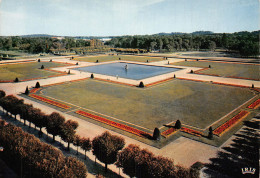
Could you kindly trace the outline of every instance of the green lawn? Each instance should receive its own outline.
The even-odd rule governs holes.
[[[106,62],[110,61],[119,60],[120,57],[121,59],[122,60],[132,61],[141,62],[147,62],[147,59],[149,62],[153,62],[163,60],[163,58],[161,57],[146,57],[140,56],[142,57],[137,56],[119,55],[105,55],[107,56],[102,56],[86,57],[81,57],[75,58],[73,59],[79,61],[92,62],[96,62],[98,60],[100,62]]]
[[[42,77],[47,77],[52,75],[59,74],[56,72],[48,71],[40,69],[39,69],[43,64],[45,68],[55,67],[66,66],[63,64],[51,62],[33,62],[31,63],[12,64],[4,65],[0,65],[0,81],[3,80],[14,80],[17,76],[19,80],[23,80],[28,79]]]
[[[227,76],[244,77],[242,78],[260,79],[260,65],[251,65],[241,64],[223,63],[213,62],[193,61],[185,61],[181,62],[173,63],[173,65],[183,66],[198,67],[203,67],[201,68],[207,67],[211,64],[211,68],[207,70],[201,71],[200,72],[200,73],[209,74],[213,74],[222,76],[227,77]]]
[[[156,127],[160,127],[173,121],[180,119],[182,123],[200,128],[204,128],[211,124],[255,95],[249,89],[225,86],[176,79],[154,87],[143,89],[115,84],[90,79],[82,81],[72,82],[48,87],[43,90],[43,95],[49,96],[85,108],[135,124],[152,130]]]

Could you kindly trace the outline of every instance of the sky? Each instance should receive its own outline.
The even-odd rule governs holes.
[[[46,34],[62,36],[107,36],[138,35],[153,34],[163,32],[169,33],[172,32],[184,32],[188,33],[196,31],[212,31],[218,33],[229,33],[241,31],[254,31],[259,30],[259,17],[260,13],[259,8],[260,0],[0,0],[0,36],[38,34]]]

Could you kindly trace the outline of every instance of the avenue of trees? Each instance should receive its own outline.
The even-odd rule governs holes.
[[[76,130],[78,126],[77,122],[70,120],[66,120],[63,116],[56,112],[54,112],[49,115],[43,113],[40,109],[36,108],[29,104],[25,104],[23,100],[11,95],[6,96],[5,92],[0,89],[0,105],[3,109],[4,113],[16,119],[16,115],[19,115],[21,120],[31,128],[31,124],[39,128],[39,137],[43,136],[42,128],[46,128],[48,134],[52,134],[54,143],[56,136],[60,136],[62,140],[68,144],[67,148],[69,152],[70,144],[76,145],[77,153],[80,147],[85,153],[86,160],[86,152],[91,151],[99,161],[105,164],[105,171],[109,164],[114,164],[123,170],[123,172],[131,177],[170,177],[174,178],[180,177],[195,178],[199,177],[199,170],[192,167],[186,168],[174,164],[173,160],[160,156],[156,156],[147,149],[141,149],[139,146],[130,144],[126,148],[124,138],[112,134],[107,131],[100,135],[95,137],[92,141],[88,138],[82,137],[76,134]],[[42,142],[34,136],[25,132],[20,128],[11,124],[8,124],[4,121],[0,119],[0,142],[4,149],[3,155],[0,151],[0,157],[7,161],[8,165],[13,165],[17,172],[21,171],[20,174],[35,177],[85,177],[87,173],[87,169],[84,163],[73,157],[65,157],[61,151],[46,143]]]
[[[229,34],[213,34],[215,33],[209,34],[173,34],[155,35],[133,36],[126,36],[114,38],[110,41],[107,42],[107,44],[113,47],[118,48],[134,48],[145,49],[149,51],[157,50],[161,52],[187,51],[200,50],[209,50],[213,51],[217,48],[221,48],[230,51],[235,52],[239,52],[241,56],[255,56],[259,55],[259,30],[254,32],[241,32]]]
[[[12,125],[0,120],[0,142],[4,149],[3,153],[0,157],[12,166],[12,168],[18,172],[20,171],[21,177],[42,177],[46,178],[53,177],[78,177],[85,178],[87,174],[87,169],[84,163],[73,157],[65,157],[61,151],[50,145],[42,142],[37,138],[29,133],[25,132],[19,127]]]

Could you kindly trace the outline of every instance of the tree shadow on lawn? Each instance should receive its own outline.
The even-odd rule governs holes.
[[[232,177],[236,178],[243,177],[258,177],[259,173],[259,133],[258,135],[259,127],[259,119],[255,119],[251,121],[245,121],[244,126],[241,131],[236,134],[234,134],[235,138],[233,139],[233,143],[226,147],[221,148],[224,150],[218,152],[217,157],[209,159],[212,163],[206,164],[206,168],[204,172],[211,177],[219,177],[220,174],[222,178],[223,177]],[[255,168],[255,174],[242,174],[242,168]]]
[[[27,121],[25,126],[22,120],[16,120],[12,117],[9,114],[8,116],[1,111],[0,110],[0,115],[2,119],[17,126],[21,128],[25,131],[33,135],[41,140],[41,141],[51,145],[57,148],[62,151],[62,153],[66,156],[72,156],[77,158],[85,164],[87,168],[88,173],[95,175],[102,175],[106,177],[123,177],[108,169],[107,173],[106,171],[105,173],[105,167],[101,164],[92,160],[87,156],[85,161],[85,155],[79,152],[77,156],[77,150],[70,147],[70,151],[67,151],[67,143],[63,142],[60,138],[61,137],[56,136],[56,140],[57,141],[53,142],[52,135],[43,133],[41,138],[39,138],[39,130],[32,127],[30,129]]]

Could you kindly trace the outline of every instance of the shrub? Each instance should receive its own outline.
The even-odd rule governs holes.
[[[26,96],[27,95],[29,94],[29,90],[27,85],[25,92]]]
[[[156,127],[154,130],[153,135],[153,139],[156,140],[160,140],[160,136],[161,136],[160,130]]]
[[[76,65],[79,65],[77,61]]]
[[[44,65],[43,66],[42,64],[41,69],[44,69]]]
[[[139,85],[140,88],[144,88],[144,83],[141,81]]]
[[[194,73],[192,69],[190,72],[190,73]]]
[[[193,164],[190,169],[190,177],[195,178],[199,178],[200,176],[200,171],[203,167],[204,166],[203,163],[199,162],[197,162]]]
[[[96,63],[100,62],[98,61],[100,60],[96,60]]]
[[[254,88],[254,84],[252,84],[252,88]]]
[[[38,58],[38,62],[41,62],[40,58],[39,60]]]
[[[213,131],[212,127],[209,127],[209,131],[208,136],[209,139],[213,139]]]
[[[148,59],[146,62],[149,63]]]
[[[176,75],[174,73],[174,78],[176,78]]]
[[[19,79],[17,78],[15,78],[14,82],[19,82]]]
[[[1,90],[0,91],[0,99],[6,96],[6,95],[5,91]]]
[[[175,124],[175,128],[177,129],[181,129],[181,124],[180,120],[177,120]]]
[[[52,62],[52,59],[50,59],[50,62]]]
[[[94,74],[92,72],[91,76],[92,80],[94,78]]]
[[[118,59],[121,60],[121,58]]]
[[[70,70],[69,69],[68,74],[70,74]]]
[[[35,86],[35,88],[40,88],[40,83],[38,81]]]
[[[211,65],[209,65],[209,68],[211,68]]]

